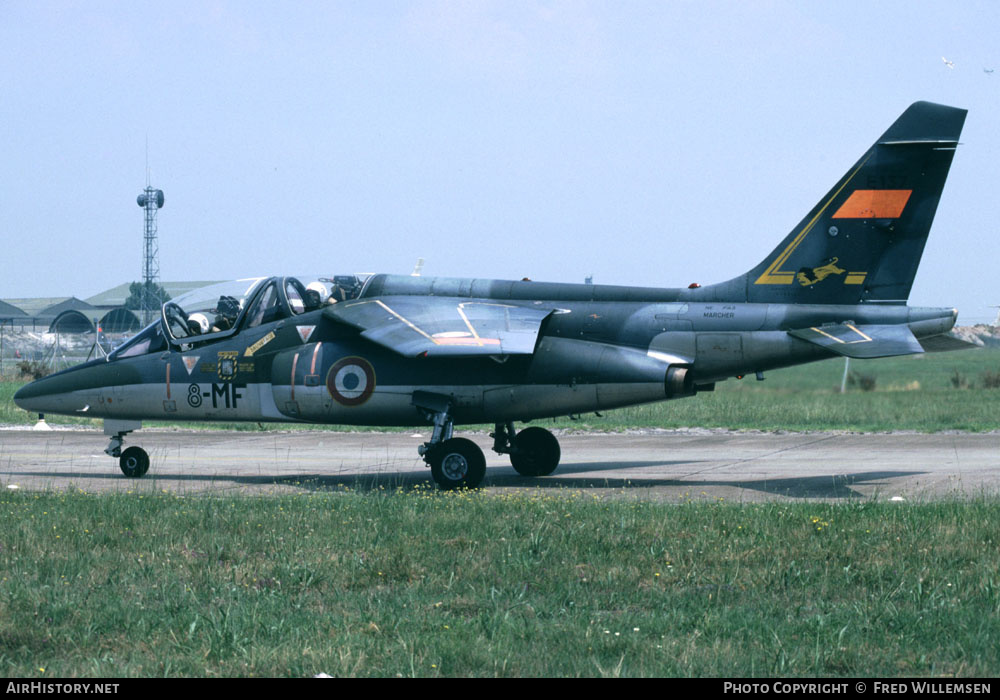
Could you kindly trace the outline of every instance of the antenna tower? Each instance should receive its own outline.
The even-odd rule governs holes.
[[[148,325],[160,307],[160,303],[157,293],[159,275],[157,229],[157,211],[164,206],[164,195],[162,190],[152,188],[147,182],[147,186],[137,198],[137,204],[144,209],[145,219],[144,246],[142,276],[142,303],[140,308],[143,326]]]

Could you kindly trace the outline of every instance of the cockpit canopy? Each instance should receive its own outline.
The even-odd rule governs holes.
[[[139,333],[110,355],[110,360],[166,350],[169,343],[185,349],[192,345],[223,338],[244,330],[319,309],[326,305],[350,300],[359,296],[369,275],[304,276],[248,278],[201,287],[169,301],[163,305],[160,319]]]
[[[233,329],[240,318],[245,307],[267,278],[250,278],[206,286],[191,291],[167,302],[163,305],[162,312],[163,321],[171,339],[179,341],[195,336],[209,335]]]

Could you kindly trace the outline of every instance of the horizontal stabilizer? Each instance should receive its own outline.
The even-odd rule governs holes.
[[[846,323],[837,325],[813,327],[788,331],[789,335],[818,345],[828,350],[847,357],[865,359],[923,353],[925,349],[906,325],[857,325]]]
[[[446,297],[390,296],[332,305],[324,310],[324,317],[358,329],[363,337],[405,357],[455,357],[529,355],[534,352],[542,322],[553,310],[548,308],[529,308],[486,300]]]
[[[976,348],[982,347],[980,345],[965,340],[950,334],[943,334],[925,338],[921,338],[919,341],[925,352],[943,352]]]

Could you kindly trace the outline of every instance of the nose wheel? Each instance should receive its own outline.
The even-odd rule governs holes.
[[[125,449],[121,454],[119,461],[119,465],[122,472],[126,477],[133,478],[139,478],[145,475],[149,468],[150,460],[147,452],[138,446],[133,446]]]
[[[119,459],[119,466],[123,474],[129,478],[140,478],[146,474],[150,465],[149,453],[137,446],[132,446],[122,450],[124,439],[127,434],[142,427],[140,421],[118,421],[105,419],[104,428],[105,435],[111,436],[108,447],[105,449],[105,453],[112,457]]]

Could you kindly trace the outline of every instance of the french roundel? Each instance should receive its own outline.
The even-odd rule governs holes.
[[[328,390],[333,399],[344,406],[356,406],[364,403],[371,397],[376,383],[374,370],[370,363],[361,357],[348,357],[340,360],[333,365],[328,373],[326,382]]]

